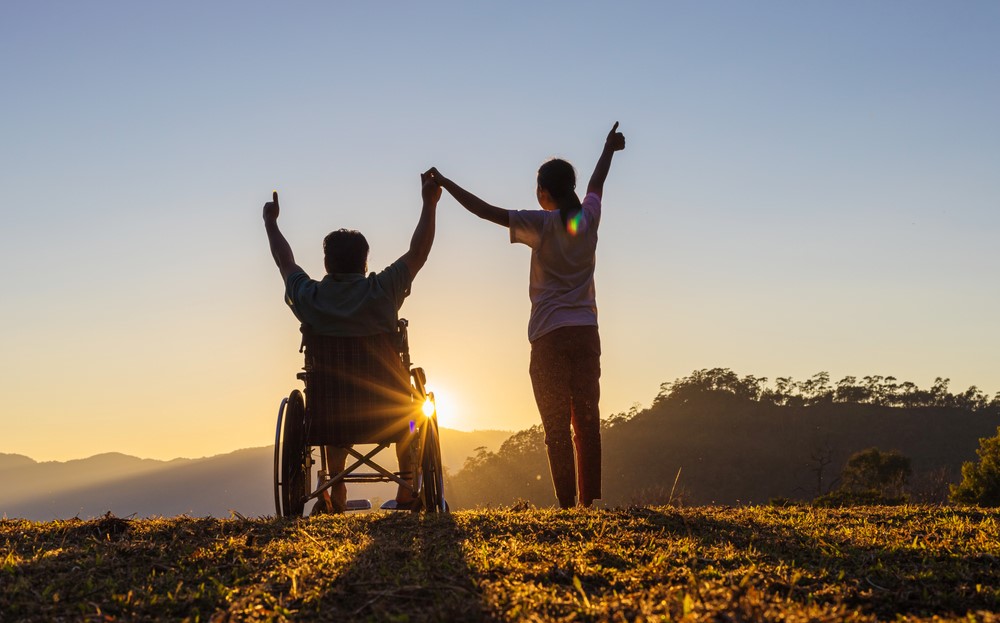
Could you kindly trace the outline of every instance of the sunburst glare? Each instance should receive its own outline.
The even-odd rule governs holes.
[[[460,421],[459,412],[454,401],[453,394],[445,388],[428,384],[427,391],[433,393],[435,406],[436,406],[438,423],[440,427],[449,428],[456,428]]]

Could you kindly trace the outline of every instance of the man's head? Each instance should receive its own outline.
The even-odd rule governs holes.
[[[355,230],[340,229],[327,235],[323,242],[325,267],[328,274],[343,273],[356,273],[365,274],[367,270],[367,263],[369,248],[367,241],[361,233]]]

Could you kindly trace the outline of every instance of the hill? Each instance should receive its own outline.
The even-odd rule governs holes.
[[[1000,418],[999,399],[989,403],[972,389],[957,396],[943,391],[943,380],[924,398],[915,389],[895,399],[877,383],[863,399],[871,402],[839,401],[831,390],[781,395],[761,387],[762,378],[740,378],[725,369],[697,372],[666,387],[651,407],[607,418],[602,433],[604,505],[657,504],[680,500],[687,504],[761,504],[777,498],[807,501],[831,490],[851,454],[873,447],[898,451],[911,459],[913,472],[908,491],[915,500],[934,503],[946,501],[948,484],[959,481],[962,462],[975,460],[980,438],[996,436]],[[480,452],[465,468],[451,477],[452,497],[457,508],[510,504],[523,499],[539,506],[554,504],[542,430],[538,427],[512,435],[497,452]],[[842,384],[837,389],[860,389]]]
[[[177,459],[170,461],[142,459],[118,453],[107,453],[88,458],[63,462],[37,462],[20,455],[0,454],[0,516],[40,520],[76,517],[93,519],[109,511],[123,517],[134,515],[142,517],[180,515],[230,517],[233,510],[247,517],[274,515],[273,488],[273,447],[267,446],[199,459]],[[442,429],[442,461],[447,470],[458,470],[477,447],[496,449],[510,433],[502,431],[480,431],[468,432]],[[394,494],[394,486],[376,484],[351,487],[351,496],[386,499]],[[390,466],[395,466],[395,456],[387,450],[380,459]]]
[[[913,621],[1000,621],[1000,512],[938,507],[857,508],[846,510],[756,507],[728,508],[636,507],[611,511],[496,510],[459,512],[437,516],[381,513],[296,520],[157,519],[128,521],[109,516],[98,520],[49,522],[0,521],[0,612],[5,620],[32,621],[72,620],[311,621],[528,621],[551,620],[616,621],[670,620],[755,621],[873,621],[903,618]]]
[[[996,416],[952,408],[903,408],[868,405],[832,404],[800,408],[735,401],[720,395],[679,405],[662,405],[638,416],[607,437],[607,462],[618,469],[605,480],[611,490],[624,490],[634,474],[646,472],[648,486],[669,487],[680,469],[680,483],[689,503],[764,503],[773,498],[810,499],[828,490],[852,453],[872,447],[898,451],[912,460],[914,492],[933,496],[946,492],[942,485],[958,480],[962,462],[974,460],[979,438],[995,435],[1000,421]]]

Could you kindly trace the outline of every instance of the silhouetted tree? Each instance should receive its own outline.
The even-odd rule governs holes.
[[[977,451],[978,461],[964,463],[961,470],[963,480],[957,485],[952,485],[950,498],[955,502],[990,507],[1000,506],[1000,427],[998,427],[997,436],[980,439],[980,446]]]
[[[767,383],[767,378],[758,378],[751,375],[741,378],[731,370],[726,368],[714,368],[695,371],[690,376],[679,379],[671,383],[663,383],[654,404],[667,400],[677,402],[684,402],[701,394],[709,392],[714,392],[731,395],[736,398],[742,400],[756,401],[760,399],[763,386]]]
[[[975,386],[971,386],[964,392],[954,397],[955,406],[974,411],[980,411],[988,408],[990,402],[988,397]]]
[[[881,405],[885,404],[885,393],[882,385],[883,377],[879,375],[873,375],[863,377],[864,387],[866,391],[867,397],[866,401],[872,404]]]
[[[842,473],[841,489],[847,492],[856,494],[873,493],[885,498],[898,498],[912,473],[911,460],[894,450],[885,452],[873,447],[853,454],[848,460]]]
[[[947,407],[953,406],[954,402],[954,396],[947,390],[951,379],[945,379],[937,377],[930,391],[931,404],[934,406]]]
[[[492,454],[486,446],[478,446],[473,451],[475,454],[466,458],[462,469],[475,469],[486,463]]]
[[[540,424],[514,434],[503,443],[497,452],[490,452],[484,447],[477,448],[474,456],[467,458],[463,468],[449,479],[453,489],[456,493],[456,504],[465,507],[484,505],[504,504],[516,499],[524,499],[536,504],[542,505],[551,503],[553,496],[544,443],[544,433]]]
[[[519,431],[504,441],[499,449],[497,454],[502,457],[509,458],[545,452],[544,437],[544,431],[541,424],[537,424],[525,430]]]
[[[931,407],[960,408],[978,412],[989,411],[1000,414],[1000,391],[991,399],[974,385],[958,396],[948,391],[949,380],[938,377],[930,390],[923,390],[910,381],[899,382],[894,376],[871,375],[863,377],[860,382],[855,376],[846,376],[832,386],[828,372],[820,372],[805,381],[796,381],[791,377],[777,377],[773,388],[767,386],[767,378],[750,376],[741,377],[728,368],[714,368],[695,371],[691,375],[661,385],[653,407],[664,401],[684,403],[707,394],[726,395],[739,400],[748,400],[781,406],[800,407],[831,403],[865,404],[908,408]],[[619,416],[615,415],[613,420],[617,423]]]
[[[805,400],[806,404],[813,405],[826,402],[831,402],[833,399],[833,389],[830,385],[830,377],[828,372],[819,372],[809,379],[799,384],[799,390]]]
[[[856,377],[852,376],[848,376],[838,381],[834,394],[834,398],[836,402],[851,403],[865,403],[869,401],[870,397],[870,392],[864,386],[858,385]]]
[[[619,426],[633,419],[641,410],[641,403],[633,403],[628,412],[617,413],[602,419],[601,424],[602,431],[606,431],[617,426]]]
[[[885,452],[873,447],[856,453],[849,458],[841,475],[841,484],[834,492],[815,498],[814,503],[821,506],[838,506],[884,504],[897,504],[907,501],[902,491],[912,473],[910,459],[895,451]]]
[[[931,393],[921,389],[912,382],[907,381],[899,384],[892,406],[905,407],[903,408],[926,406],[932,404]]]
[[[814,466],[809,470],[816,474],[817,482],[817,488],[816,495],[820,496],[825,493],[823,488],[825,470],[833,461],[833,447],[828,437],[824,442],[822,446],[814,448],[810,455]],[[827,487],[828,489],[838,481],[834,479],[834,483]]]

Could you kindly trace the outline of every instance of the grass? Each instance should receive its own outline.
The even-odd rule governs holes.
[[[507,509],[456,512],[449,515],[373,514],[292,521],[188,518],[127,520],[109,516],[93,521],[0,521],[0,621],[100,621],[161,619],[200,621],[479,621],[628,621],[691,620],[740,621],[1000,620],[1000,556],[999,511],[913,506],[833,509],[759,507],[637,508],[590,511]]]

